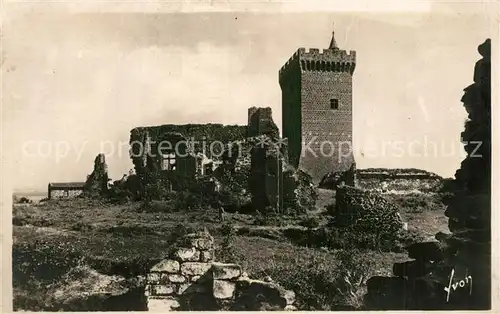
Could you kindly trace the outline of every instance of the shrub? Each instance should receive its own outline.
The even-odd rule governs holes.
[[[14,203],[21,204],[31,204],[33,203],[32,200],[29,199],[25,197],[21,197],[18,199],[17,200],[17,196],[14,200]]]
[[[177,211],[175,201],[171,200],[153,200],[148,202],[144,202],[142,206],[138,210],[143,211],[154,213],[169,213]]]
[[[237,234],[240,235],[246,235],[250,234],[250,228],[245,226],[246,227],[242,227],[237,230]]]
[[[183,224],[177,224],[174,228],[170,234],[169,239],[169,241],[173,243],[174,242],[184,237],[188,234],[193,233],[195,230],[192,228]]]
[[[237,262],[241,260],[241,256],[237,252],[234,246],[234,242],[237,235],[236,229],[232,225],[228,224],[224,224],[220,229],[223,239],[222,243],[216,253],[217,259],[223,262]]]
[[[279,215],[273,214],[269,214],[271,215],[256,215],[254,222],[255,225],[262,226],[284,226],[285,224],[283,217]]]
[[[348,227],[336,227],[326,226],[317,229],[310,228],[306,230],[298,228],[288,228],[283,231],[283,235],[298,245],[318,248],[343,249],[347,250],[353,248],[369,250],[377,250],[385,252],[402,252],[407,245],[417,242],[424,238],[415,231],[408,232],[402,229],[397,231],[393,234],[385,233],[374,233],[369,230],[363,230],[358,228]]]
[[[253,275],[258,278],[269,276],[275,281],[287,289],[293,290],[296,295],[296,300],[295,305],[301,310],[330,310],[336,293],[335,288],[335,278],[336,264],[330,259],[326,260],[313,255],[310,260],[305,261],[297,259],[293,260],[286,264],[275,264],[271,261],[266,269]]]
[[[348,306],[360,309],[363,305],[363,297],[366,292],[366,282],[370,275],[368,272],[370,263],[367,259],[363,258],[363,254],[357,249],[350,249],[346,250],[338,250],[335,255],[337,259],[340,263],[336,272],[335,284],[337,293],[334,303],[343,307]]]
[[[304,227],[311,228],[315,228],[319,227],[320,223],[317,217],[308,217],[299,222],[299,226],[300,225]]]
[[[14,244],[12,248],[13,281],[20,285],[26,285],[32,282],[40,282],[43,284],[50,284],[59,278],[71,268],[79,264],[82,258],[79,252],[76,251],[71,243],[59,243],[59,245],[55,245],[45,242],[37,241],[33,243]]]

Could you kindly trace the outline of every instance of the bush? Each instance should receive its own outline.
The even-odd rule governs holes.
[[[36,241],[35,243],[30,243],[14,244],[12,249],[13,280],[18,286],[28,285],[34,282],[40,282],[43,284],[50,284],[59,278],[69,270],[77,265],[81,262],[82,256],[76,251],[71,243],[62,243],[55,245],[49,243]]]
[[[176,207],[175,201],[171,200],[153,200],[148,202],[144,202],[140,208],[139,206],[139,210],[142,211],[153,213],[170,213],[175,212],[178,210]]]
[[[285,224],[284,218],[282,216],[274,214],[264,215],[257,214],[254,220],[254,224],[260,226],[284,226]]]
[[[298,224],[301,226],[309,228],[315,228],[319,227],[320,223],[317,217],[308,217],[304,219]]]
[[[350,248],[335,253],[337,259],[333,259],[329,256],[312,254],[307,260],[297,258],[285,264],[274,264],[271,260],[268,267],[252,276],[258,278],[269,276],[283,287],[294,291],[296,296],[295,305],[302,311],[308,311],[355,310],[363,309],[362,298],[366,291],[366,280],[372,275],[368,273],[370,261],[363,254]]]
[[[302,246],[321,248],[340,249],[348,250],[354,248],[368,250],[377,250],[385,252],[403,252],[407,245],[423,240],[423,237],[414,231],[399,230],[393,234],[385,233],[375,233],[365,230],[349,227],[336,227],[327,226],[315,229],[311,228],[306,230],[298,228],[288,228],[283,231],[283,235],[295,243]]]
[[[354,307],[356,310],[362,308],[363,304],[363,298],[366,292],[366,282],[370,275],[368,272],[371,263],[367,260],[359,250],[355,249],[350,249],[346,250],[340,250],[336,252],[336,258],[340,263],[336,272],[335,284],[337,293],[334,303],[343,307]]]
[[[184,237],[188,234],[193,233],[195,230],[192,228],[183,224],[177,224],[174,228],[170,234],[169,238],[169,242],[175,242],[180,239]]]
[[[220,247],[216,253],[218,260],[225,262],[237,262],[241,260],[241,256],[238,255],[234,246],[234,242],[237,235],[236,229],[232,225],[228,224],[224,224],[220,229],[223,237],[223,240]]]
[[[18,197],[14,198],[14,203],[21,204],[31,204],[33,203],[32,200],[29,199],[25,197],[21,197],[17,199],[17,198]]]

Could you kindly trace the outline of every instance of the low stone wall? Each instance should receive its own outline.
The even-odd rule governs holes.
[[[442,185],[442,179],[436,178],[414,177],[404,177],[404,176],[392,178],[388,177],[366,177],[359,175],[355,185],[360,188],[376,191],[381,193],[396,194],[421,193],[437,192]]]
[[[206,232],[198,233],[190,234],[179,240],[167,258],[152,267],[146,279],[147,283],[145,292],[149,311],[160,312],[179,310],[201,311],[210,310],[261,310],[265,309],[288,310],[295,310],[293,304],[295,300],[295,295],[293,291],[286,290],[275,283],[249,279],[239,264],[232,264],[218,263],[214,261],[214,238]]]
[[[74,198],[80,195],[82,195],[83,191],[84,190],[59,190],[53,189],[55,190],[51,190],[50,195],[49,194],[50,199],[57,199]]]

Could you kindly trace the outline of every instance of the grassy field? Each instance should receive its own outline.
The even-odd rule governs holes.
[[[166,256],[179,228],[207,229],[216,237],[218,260],[240,263],[252,278],[260,279],[269,276],[286,287],[296,291],[298,303],[302,309],[333,310],[337,304],[358,306],[360,301],[342,297],[339,281],[348,261],[350,268],[362,272],[361,276],[366,279],[376,274],[390,274],[393,262],[407,260],[406,252],[396,253],[373,251],[351,252],[347,262],[342,251],[317,247],[300,246],[286,236],[285,229],[308,230],[302,222],[314,219],[319,226],[327,223],[324,207],[333,201],[333,192],[321,191],[316,210],[306,215],[264,221],[260,218],[249,215],[227,213],[224,223],[245,232],[237,232],[231,237],[230,248],[227,247],[227,236],[223,234],[217,211],[209,210],[172,213],[150,213],[141,211],[141,204],[112,205],[84,200],[54,201],[39,205],[13,206],[14,267],[14,296],[17,309],[35,310],[44,308],[41,298],[44,294],[44,287],[58,280],[60,276],[79,263],[85,263],[102,274],[119,275],[129,278],[144,274],[155,263]],[[407,196],[387,196],[400,205],[402,218],[409,223],[409,229],[425,237],[431,237],[439,231],[447,231],[447,220],[438,197],[420,195],[415,197]],[[355,287],[357,296],[361,299],[364,286]]]

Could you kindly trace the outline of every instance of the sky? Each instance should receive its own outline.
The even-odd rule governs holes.
[[[354,147],[357,167],[418,168],[434,172],[445,177],[452,177],[464,156],[460,136],[467,115],[460,101],[465,87],[472,84],[474,64],[480,57],[476,47],[493,34],[492,23],[484,14],[484,9],[455,11],[445,5],[439,13],[426,11],[419,13],[341,13],[337,12],[275,13],[249,12],[203,13],[165,13],[158,10],[131,10],[77,11],[59,6],[24,6],[16,4],[7,7],[11,12],[4,18],[2,52],[2,153],[4,168],[14,189],[45,189],[48,182],[82,181],[91,173],[95,156],[105,152],[110,176],[118,180],[133,167],[127,152],[130,130],[138,126],[193,123],[247,124],[247,108],[253,106],[272,107],[274,120],[281,129],[281,93],[278,81],[278,70],[299,47],[324,49],[328,47],[334,23],[337,44],[341,49],[357,51],[357,63],[353,78]],[[394,142],[405,147],[403,155],[394,153]]]

